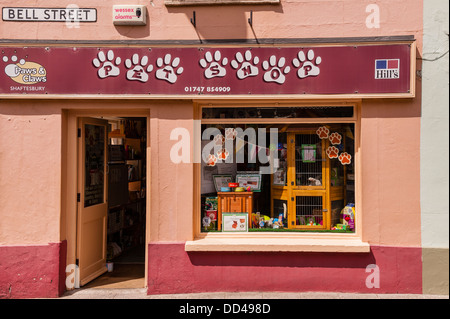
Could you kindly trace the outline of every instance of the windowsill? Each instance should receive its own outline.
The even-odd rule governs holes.
[[[354,235],[342,234],[323,235],[313,234],[296,235],[288,234],[255,234],[248,233],[244,234],[209,234],[201,238],[186,242],[185,247],[185,251],[192,252],[216,252],[220,251],[225,252],[305,252],[333,252],[366,253],[370,252],[370,245]]]

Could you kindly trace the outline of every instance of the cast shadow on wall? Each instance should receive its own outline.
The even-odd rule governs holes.
[[[283,12],[281,4],[277,5],[257,5],[251,6],[245,5],[199,6],[177,7],[167,7],[169,13],[185,13],[187,21],[191,21],[190,26],[194,29],[197,34],[199,41],[203,43],[212,42],[226,42],[233,39],[233,42],[253,42],[258,43],[258,35],[255,31],[258,21],[257,12],[270,11],[279,13]]]
[[[223,266],[240,267],[244,266],[249,267],[282,267],[307,268],[311,267],[316,268],[359,268],[364,269],[371,264],[376,264],[376,259],[372,251],[368,253],[324,253],[305,252],[301,253],[287,252],[201,252],[189,252],[188,254],[191,264],[197,266]]]

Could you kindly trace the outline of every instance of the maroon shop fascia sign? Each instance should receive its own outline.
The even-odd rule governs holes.
[[[0,94],[139,94],[178,95],[225,95],[322,94],[401,94],[410,93],[411,65],[411,44],[389,44],[385,45],[296,47],[254,47],[226,48],[220,47],[186,48],[150,48],[34,47],[18,48],[6,47],[2,48],[2,65],[0,79]]]

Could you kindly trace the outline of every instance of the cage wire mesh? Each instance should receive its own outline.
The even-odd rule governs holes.
[[[312,226],[315,225],[323,225],[323,209],[322,196],[296,196],[296,224],[301,226],[308,225]]]
[[[296,186],[322,186],[322,167],[323,163],[322,156],[322,143],[317,134],[298,134],[296,137],[296,143],[295,147],[296,151],[295,158]]]

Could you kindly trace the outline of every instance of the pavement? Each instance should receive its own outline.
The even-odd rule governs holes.
[[[449,295],[408,294],[372,294],[350,293],[310,292],[220,292],[200,293],[147,295],[147,288],[119,289],[117,288],[113,289],[91,288],[88,289],[82,288],[66,292],[60,299],[169,299],[173,300],[188,299],[214,299],[218,300],[223,299],[252,299],[256,300],[271,299],[282,299],[286,300],[293,299],[449,299]]]

